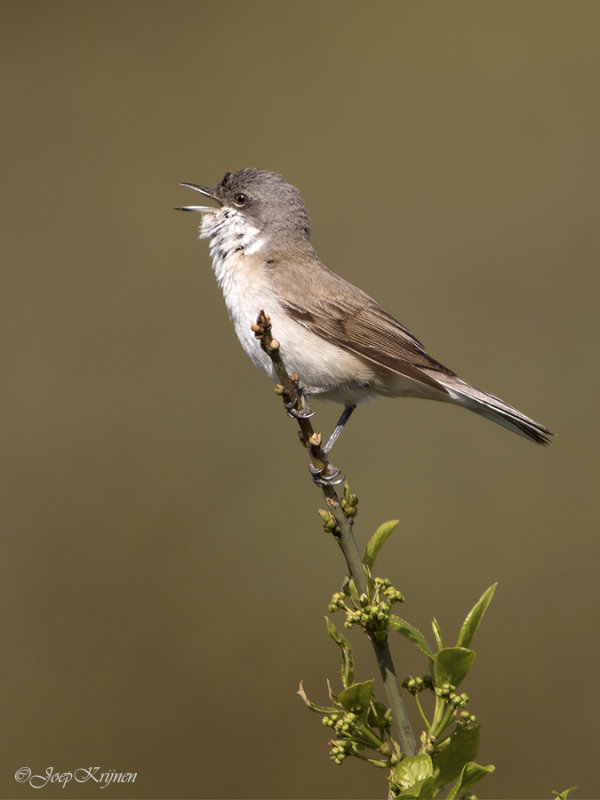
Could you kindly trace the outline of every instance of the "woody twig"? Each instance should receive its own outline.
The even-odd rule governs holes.
[[[367,596],[367,577],[353,532],[353,522],[356,512],[355,504],[345,503],[338,493],[333,480],[339,472],[327,459],[321,447],[322,439],[321,433],[315,431],[310,419],[312,415],[296,374],[289,375],[282,361],[279,342],[272,336],[271,321],[263,309],[252,328],[266,354],[271,358],[279,383],[275,390],[283,399],[287,412],[296,419],[300,430],[300,438],[310,456],[312,477],[322,490],[329,510],[335,522],[335,527],[331,530],[344,555],[350,575],[354,582],[360,596]],[[414,755],[417,750],[414,736],[400,690],[388,642],[386,638],[382,641],[371,640],[393,716],[398,728],[400,742],[404,755]]]

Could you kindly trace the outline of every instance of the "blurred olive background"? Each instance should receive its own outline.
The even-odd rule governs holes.
[[[313,700],[326,700],[326,677],[338,680],[338,650],[326,635],[322,617],[345,572],[342,558],[316,517],[321,495],[311,484],[295,431],[267,381],[248,361],[235,339],[194,215],[175,214],[172,207],[198,201],[179,181],[215,184],[225,171],[251,165],[275,170],[300,187],[313,221],[313,240],[324,262],[383,301],[444,363],[558,431],[552,447],[542,449],[460,409],[422,402],[382,400],[357,412],[335,452],[362,502],[356,530],[361,543],[385,518],[402,518],[379,566],[408,596],[402,614],[426,631],[435,614],[452,642],[465,611],[492,581],[501,585],[474,645],[479,655],[466,689],[483,728],[480,761],[498,766],[477,792],[484,798],[550,797],[551,790],[579,784],[576,797],[599,796],[600,787],[592,749],[597,739],[598,493],[598,278],[600,7],[596,2],[206,2],[6,2],[2,2],[2,217],[3,509],[1,574],[2,686],[1,797],[98,797],[93,784],[35,790],[12,777],[18,768],[69,770],[91,765],[139,773],[135,784],[106,789],[102,796],[134,798],[372,798],[386,796],[385,774],[356,761],[337,767],[327,759],[328,732],[294,695],[301,678]],[[426,665],[400,640],[395,650],[400,672],[422,672]],[[374,676],[373,654],[357,644],[358,678]],[[339,409],[320,405],[316,425],[328,430]]]

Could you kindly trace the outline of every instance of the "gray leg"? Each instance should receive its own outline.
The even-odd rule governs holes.
[[[339,437],[347,421],[356,407],[355,405],[346,405],[332,433],[324,447],[322,449],[325,456],[328,456],[333,446]]]

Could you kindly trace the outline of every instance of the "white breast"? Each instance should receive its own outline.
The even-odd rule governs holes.
[[[217,280],[223,292],[226,305],[240,343],[252,361],[276,383],[277,379],[271,360],[263,351],[251,328],[261,309],[271,318],[273,336],[280,342],[282,359],[288,372],[297,372],[303,385],[313,391],[341,402],[359,402],[375,394],[366,384],[372,384],[374,374],[368,363],[340,347],[326,341],[289,316],[274,292],[264,264],[259,254],[265,243],[261,231],[248,224],[241,215],[227,208],[204,216],[200,232],[201,238],[211,238],[210,251]]]

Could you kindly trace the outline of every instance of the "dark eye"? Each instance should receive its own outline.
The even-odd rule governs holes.
[[[234,201],[236,205],[241,206],[242,206],[246,204],[248,200],[248,196],[244,193],[239,192],[235,196]]]

